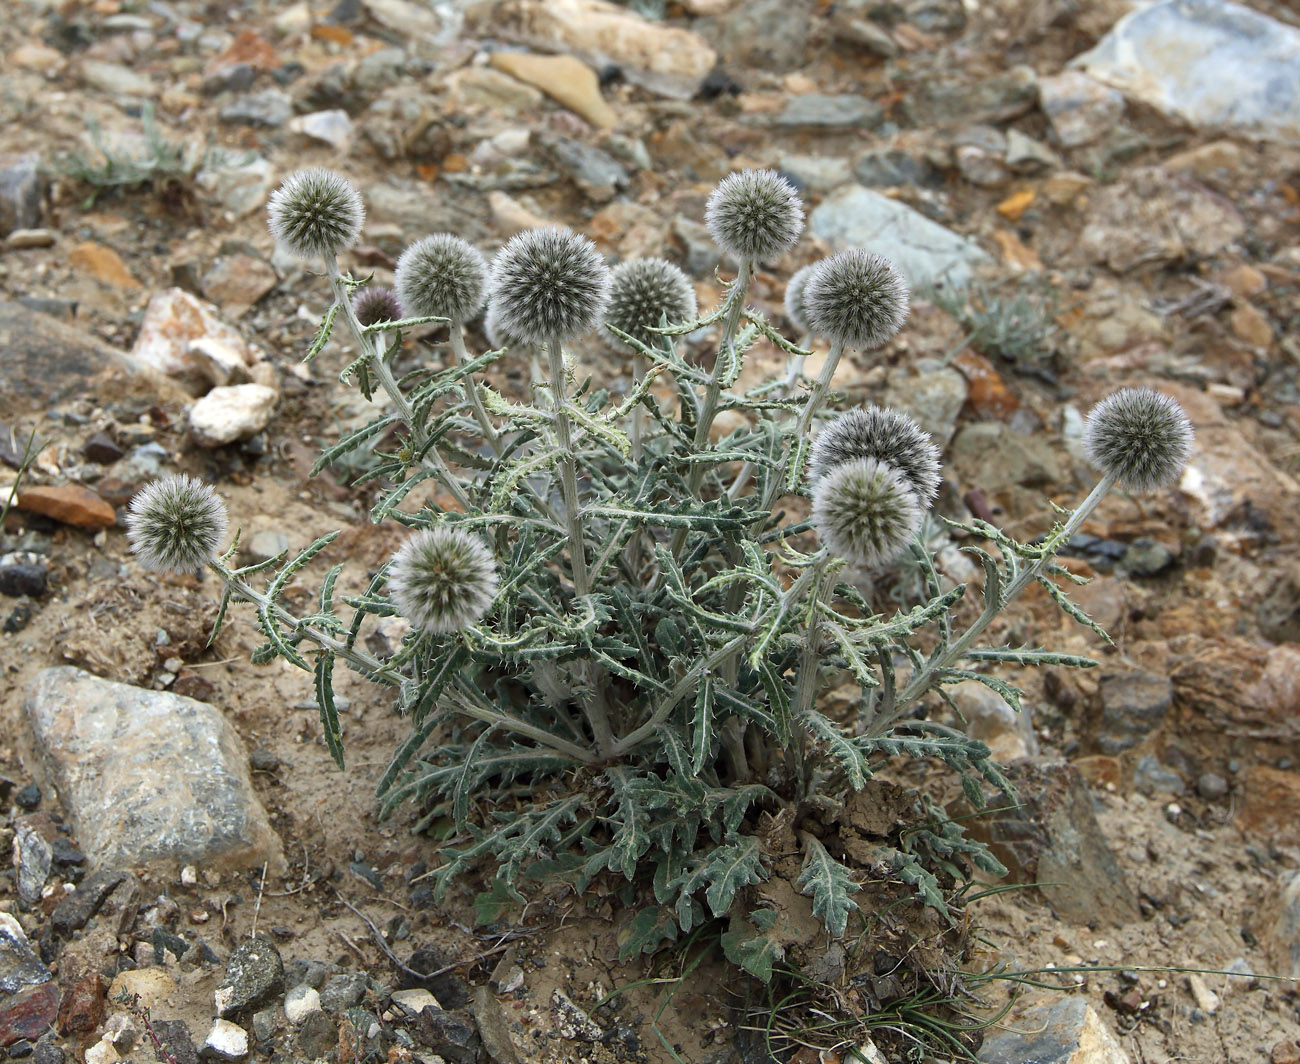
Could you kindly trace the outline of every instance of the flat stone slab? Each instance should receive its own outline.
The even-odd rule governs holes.
[[[990,261],[989,257],[977,244],[933,221],[904,204],[855,183],[847,186],[827,197],[811,214],[808,227],[811,233],[826,240],[836,253],[860,247],[887,257],[894,263],[914,290],[924,292],[943,287],[960,291],[969,287],[974,267]]]
[[[25,706],[37,749],[63,801],[83,850],[96,867],[181,866],[186,864],[222,868],[252,867],[269,861],[273,870],[285,866],[280,842],[251,786],[246,751],[236,731],[215,707],[192,699],[105,680],[66,665],[42,670],[29,690]]]
[[[1131,1064],[1131,1058],[1104,1021],[1083,997],[1063,997],[1032,1007],[1005,1025],[1010,1029],[994,1031],[985,1041],[978,1055],[981,1064]]]
[[[1196,126],[1222,128],[1269,140],[1300,144],[1300,30],[1228,0],[1159,0],[1122,18],[1094,48],[1071,61],[1092,77]]]

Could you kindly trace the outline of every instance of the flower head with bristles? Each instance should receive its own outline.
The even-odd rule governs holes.
[[[609,298],[610,271],[592,241],[564,227],[547,227],[523,231],[507,241],[493,260],[489,282],[489,305],[497,327],[507,336],[531,343],[564,340],[590,331],[600,322]]]
[[[810,330],[835,342],[865,350],[877,348],[899,331],[907,316],[909,301],[907,285],[892,263],[880,256],[858,248],[829,257],[818,265],[803,289],[803,301]]]
[[[384,286],[370,285],[359,291],[352,299],[353,310],[360,324],[366,326],[388,321],[399,321],[403,317],[401,305],[396,292]]]
[[[330,257],[354,245],[359,238],[365,217],[364,205],[356,188],[342,175],[321,167],[295,172],[271,195],[268,205],[268,226],[277,243],[296,257],[311,260]]]
[[[813,495],[812,519],[824,546],[834,554],[860,566],[873,568],[898,557],[922,525],[926,509],[905,476],[890,464],[867,456],[841,464],[816,483]]]
[[[941,482],[939,448],[911,417],[897,410],[871,405],[844,411],[820,431],[812,445],[808,478],[814,483],[844,463],[867,456],[888,463],[904,475],[922,502],[929,504],[937,495]]]
[[[707,227],[718,246],[741,261],[771,259],[783,253],[795,244],[803,228],[804,212],[797,190],[788,180],[774,170],[746,170],[730,174],[715,187],[707,202],[705,218]]]
[[[131,548],[141,565],[150,570],[192,572],[216,557],[227,528],[227,509],[210,485],[187,475],[178,475],[152,482],[132,498],[127,509],[127,533]]]
[[[494,557],[478,537],[453,527],[441,526],[416,532],[398,550],[388,568],[387,577],[390,595],[402,616],[415,628],[433,634],[447,634],[463,630],[483,617],[495,597],[499,583]]]
[[[403,307],[412,315],[439,317],[461,322],[474,317],[483,305],[488,266],[482,255],[465,240],[452,234],[440,233],[420,239],[408,246],[399,258],[396,269],[396,287]]]
[[[1190,422],[1181,406],[1169,396],[1144,387],[1122,389],[1098,403],[1089,414],[1084,428],[1083,447],[1089,462],[1103,473],[1113,475],[1127,489],[1137,492],[1152,491],[1172,483],[1179,477],[1190,455],[1194,432]]]
[[[604,324],[618,329],[652,349],[662,345],[663,337],[649,329],[659,327],[663,320],[671,325],[693,320],[697,312],[697,300],[691,281],[678,267],[664,259],[651,257],[624,262],[612,270],[610,296]],[[620,348],[631,351],[636,349],[611,332],[610,339]]]
[[[520,343],[519,338],[502,331],[498,316],[491,306],[484,317],[482,328],[489,347],[494,350],[514,346]]]
[[[784,298],[784,307],[787,318],[799,333],[807,333],[811,331],[807,316],[807,311],[804,299],[806,285],[819,263],[813,263],[798,270],[787,281]]]

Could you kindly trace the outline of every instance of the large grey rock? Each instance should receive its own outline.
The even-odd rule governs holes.
[[[854,183],[834,193],[812,211],[809,221],[810,233],[827,241],[835,252],[861,247],[891,258],[914,289],[930,290],[942,287],[961,290],[969,287],[973,268],[990,261],[986,253],[972,241],[932,221],[906,205]]]
[[[1053,449],[1041,436],[1018,433],[1002,422],[980,422],[966,425],[954,438],[951,449],[951,462],[956,469],[990,494],[1015,485],[1026,487],[1042,487],[1061,481],[1060,467]]]
[[[237,155],[228,160],[216,161],[198,172],[195,179],[197,185],[214,196],[225,210],[235,217],[242,217],[260,208],[274,183],[275,173],[271,163],[261,156],[246,157]]]
[[[278,996],[284,990],[285,974],[282,958],[272,941],[265,936],[261,935],[239,943],[228,959],[223,980],[214,994],[215,1010],[220,1017],[234,1016],[261,1005]]]
[[[1085,998],[1077,997],[1056,997],[1027,1011],[990,1035],[985,1041],[977,1058],[984,1064],[1130,1064],[1130,1057]]]
[[[1038,96],[1036,73],[1031,67],[1020,65],[972,84],[968,79],[955,78],[951,80],[923,80],[914,98],[909,98],[904,105],[916,125],[925,126],[1004,122],[1027,112],[1036,104]]]
[[[1085,145],[1098,140],[1113,128],[1123,113],[1125,103],[1121,94],[1078,71],[1068,70],[1053,77],[1042,79],[1039,84],[1039,105],[1048,118],[1058,141],[1066,147]]]
[[[15,230],[36,228],[40,219],[40,191],[39,160],[34,154],[15,157],[9,157],[0,163],[0,237],[5,237]]]
[[[718,17],[697,19],[694,25],[717,45],[722,63],[727,69],[753,69],[786,71],[802,66],[805,62],[809,35],[812,27],[811,5],[783,0],[747,0],[732,5],[728,11]]]
[[[220,116],[221,121],[229,124],[273,128],[283,126],[293,114],[292,102],[286,93],[274,88],[268,88],[259,92],[239,97],[221,109]]]
[[[1135,746],[1160,725],[1172,703],[1173,689],[1169,676],[1138,670],[1124,670],[1104,674],[1101,679],[1102,728],[1096,743],[1103,754],[1116,755]]]
[[[1300,30],[1228,0],[1162,0],[1126,15],[1093,49],[1072,61],[1095,78],[1193,125],[1223,128],[1270,140],[1300,144]]]
[[[1070,923],[1120,925],[1139,919],[1136,899],[1095,817],[1090,790],[1076,768],[1065,761],[1047,758],[1028,758],[1008,764],[1006,771],[1020,805],[990,814],[973,823],[972,833],[984,838],[1009,870],[1009,881],[1037,885],[1057,916]],[[1006,805],[999,796],[990,800],[990,807]]]
[[[866,97],[849,94],[832,94],[810,93],[790,96],[781,111],[769,116],[757,116],[755,120],[778,129],[793,130],[812,130],[824,132],[845,131],[874,128],[882,122],[884,115],[881,105]]]
[[[238,734],[214,706],[170,693],[150,691],[104,680],[74,667],[53,667],[40,672],[27,694],[25,709],[38,752],[66,807],[79,842],[93,864],[112,867],[154,864],[250,867],[269,861],[273,869],[284,868],[281,845],[251,787],[246,753]]]

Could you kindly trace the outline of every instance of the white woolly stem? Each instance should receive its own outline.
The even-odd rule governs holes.
[[[484,407],[477,381],[472,373],[467,373],[463,379],[471,408],[486,441],[499,458],[504,449],[499,436]],[[449,322],[449,340],[453,354],[459,365],[464,366],[470,362],[470,357],[465,347],[462,322],[458,319],[454,319]]]

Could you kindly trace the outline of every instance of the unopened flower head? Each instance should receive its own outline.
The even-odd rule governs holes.
[[[649,331],[665,321],[671,325],[693,320],[697,312],[697,299],[689,278],[675,265],[661,258],[644,258],[622,263],[612,271],[610,297],[604,325],[616,327],[652,349],[663,345],[663,335]],[[610,339],[622,349],[635,350],[628,344],[610,332]]]
[[[399,258],[396,269],[396,286],[403,307],[413,316],[434,316],[461,322],[475,317],[483,305],[487,273],[487,265],[482,255],[464,239],[451,234],[443,233],[422,238],[407,247]]]
[[[908,415],[896,410],[869,405],[842,412],[821,431],[812,444],[808,478],[814,483],[840,465],[859,458],[870,457],[888,463],[904,475],[922,502],[928,504],[936,497],[941,483],[939,450],[929,435]]]
[[[127,532],[132,551],[145,568],[157,571],[195,571],[216,557],[227,528],[227,509],[210,485],[187,475],[178,475],[152,482],[132,498],[127,509]]]
[[[507,336],[531,343],[561,341],[591,331],[600,321],[608,303],[611,273],[593,242],[566,228],[548,227],[523,231],[505,244],[492,262],[489,284],[489,305],[497,327]]]
[[[453,527],[441,526],[417,532],[398,550],[389,566],[387,576],[390,595],[402,615],[417,629],[434,634],[445,634],[463,630],[483,617],[495,597],[499,583],[494,557],[478,537]]]
[[[386,321],[399,321],[403,316],[400,302],[396,292],[386,286],[368,285],[353,297],[353,310],[361,325],[367,326]]]
[[[906,283],[889,260],[860,248],[832,256],[819,264],[805,285],[803,299],[810,330],[835,342],[865,350],[877,348],[899,331],[907,315],[909,300]]]
[[[806,285],[819,263],[804,266],[794,273],[787,282],[784,298],[784,308],[787,317],[799,333],[811,332],[804,300]]]
[[[799,194],[789,181],[774,170],[746,170],[730,174],[715,187],[707,202],[705,218],[707,227],[719,247],[741,261],[770,259],[780,255],[795,244],[803,228],[804,214]]]
[[[1137,492],[1152,491],[1172,483],[1179,477],[1191,453],[1193,429],[1181,406],[1168,396],[1145,387],[1123,389],[1104,399],[1093,408],[1086,421],[1083,439],[1084,451],[1091,464],[1103,473],[1112,474],[1129,490]]]
[[[356,188],[342,175],[321,167],[295,172],[270,196],[268,207],[268,222],[271,233],[279,245],[297,257],[310,260],[332,256],[354,245],[359,238],[365,218],[364,206]]]
[[[891,464],[867,457],[841,464],[816,483],[813,495],[812,519],[824,546],[834,554],[863,567],[872,568],[894,559],[902,552],[923,524],[925,508],[905,476]]]

